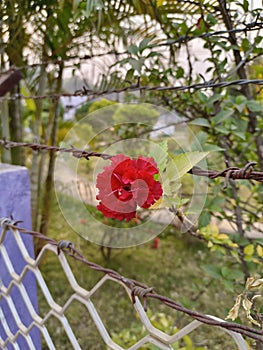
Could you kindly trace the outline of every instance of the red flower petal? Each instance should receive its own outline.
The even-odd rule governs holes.
[[[148,158],[140,156],[136,159],[131,159],[124,155],[120,154],[111,158],[111,165],[104,167],[103,172],[98,175],[96,187],[100,190],[96,198],[101,201],[97,207],[106,217],[129,221],[136,216],[136,209],[137,205],[143,208],[148,208],[157,200],[162,196],[162,188],[160,182],[156,181],[153,176],[159,172],[156,164],[153,158]]]

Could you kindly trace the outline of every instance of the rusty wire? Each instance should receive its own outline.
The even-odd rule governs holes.
[[[248,180],[254,180],[263,183],[263,172],[259,172],[253,171],[253,167],[258,163],[255,162],[248,162],[243,168],[233,167],[228,167],[222,171],[206,170],[200,168],[196,166],[193,167],[190,171],[193,175],[202,176],[209,177],[207,178],[214,179],[220,177],[224,177],[225,179],[224,189],[226,188],[230,179],[235,180],[239,180],[243,179]]]
[[[100,96],[116,93],[131,92],[139,91],[144,92],[151,92],[158,91],[162,92],[169,91],[186,91],[193,90],[193,92],[204,89],[213,88],[220,88],[233,86],[254,85],[263,85],[263,79],[241,79],[237,80],[229,81],[224,81],[216,82],[212,80],[201,83],[196,83],[189,85],[155,86],[141,85],[137,83],[135,84],[130,84],[122,87],[106,89],[101,91],[89,89],[84,86],[83,88],[71,93],[48,94],[42,95],[24,95],[19,93],[15,94],[5,97],[0,97],[0,101],[8,100],[27,99],[32,99],[36,100],[49,99],[57,100],[61,97],[87,97],[94,98]]]
[[[59,242],[38,232],[19,227],[16,226],[13,220],[6,218],[1,220],[1,224],[2,228],[7,230],[10,229],[17,230],[23,234],[28,234],[35,238],[39,239],[57,247],[58,253],[62,251],[66,255],[86,265],[90,268],[108,275],[112,278],[120,282],[128,288],[131,292],[132,302],[136,301],[135,297],[143,298],[144,302],[144,306],[146,309],[146,299],[157,299],[162,303],[175,310],[186,314],[192,318],[197,320],[207,325],[216,326],[239,333],[257,341],[263,342],[263,330],[258,329],[239,324],[232,322],[223,321],[218,321],[202,313],[188,309],[171,299],[155,292],[152,287],[150,287],[136,280],[127,278],[121,275],[117,272],[113,270],[92,262],[88,260],[75,248],[73,243],[68,241],[63,241]]]
[[[196,39],[205,39],[210,37],[223,35],[228,34],[244,33],[261,29],[263,28],[263,21],[259,22],[257,17],[255,21],[248,23],[243,23],[243,28],[235,28],[228,30],[222,30],[210,32],[203,33],[198,35],[182,35],[172,40],[157,43],[149,44],[148,49],[154,49],[160,47],[173,46],[171,45],[186,43]],[[8,73],[13,70],[21,70],[30,69],[42,66],[55,65],[60,65],[65,62],[70,61],[77,61],[75,65],[77,65],[82,61],[86,61],[91,59],[98,58],[110,55],[119,56],[127,54],[130,54],[128,50],[120,51],[114,50],[110,50],[105,52],[94,54],[89,54],[79,57],[68,57],[64,59],[48,59],[41,62],[25,65],[18,67],[11,67],[8,70],[0,72],[0,76]],[[69,68],[66,65],[65,68]],[[68,66],[71,67],[72,65]]]
[[[222,171],[212,170],[205,170],[196,166],[193,167],[188,173],[198,176],[204,176],[213,179],[220,177],[224,177],[225,181],[224,188],[226,188],[230,179],[235,180],[252,180],[263,183],[263,172],[259,172],[253,171],[253,167],[258,163],[255,162],[248,162],[243,168],[233,167],[228,167]],[[70,148],[55,146],[50,146],[42,144],[34,143],[17,142],[9,141],[5,139],[0,139],[0,145],[6,149],[20,147],[29,148],[35,151],[41,151],[45,150],[55,152],[60,152],[71,153],[74,157],[79,158],[84,158],[88,161],[90,157],[98,157],[106,160],[111,158],[113,155],[93,151],[89,151],[78,149],[72,146]]]
[[[74,157],[79,158],[84,158],[88,161],[90,157],[99,157],[105,159],[105,160],[111,158],[111,155],[106,154],[92,151],[87,151],[75,148],[76,147],[71,146],[70,148],[46,145],[34,143],[18,142],[9,141],[5,139],[0,139],[0,146],[4,147],[6,149],[20,147],[29,148],[33,150],[34,151],[42,151],[46,150],[47,151],[58,152],[71,153]]]

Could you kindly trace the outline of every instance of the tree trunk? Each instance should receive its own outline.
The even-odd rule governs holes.
[[[8,102],[7,100],[3,100],[0,104],[0,108],[1,132],[1,138],[5,138],[9,140],[10,138],[9,118],[8,107]],[[12,150],[3,148],[2,151],[2,156],[1,158],[4,163],[11,163],[11,151]],[[2,53],[0,57],[1,63],[1,70],[5,70],[5,65],[4,54]],[[2,26],[0,26],[0,44],[3,45],[3,37]]]
[[[46,235],[47,233],[50,216],[52,200],[53,190],[53,183],[55,163],[56,156],[54,152],[50,152],[49,163],[47,177],[45,183],[45,190],[43,198],[43,202],[42,215],[41,221],[40,232]],[[51,144],[55,146],[57,138],[58,122],[60,113],[59,112],[59,98],[54,101],[54,117],[52,130],[51,137]],[[57,86],[56,91],[57,95],[61,90],[62,84],[63,64],[61,64],[59,70],[59,74],[57,80]]]
[[[39,181],[39,175],[40,167],[39,156],[38,152],[33,152],[32,158],[31,177],[31,196],[32,218],[32,226],[34,230],[37,230],[38,226],[39,199],[40,197],[39,188],[40,190]],[[35,119],[33,124],[33,128],[34,142],[39,143],[40,139],[41,116],[42,112],[42,106],[43,104],[41,99],[36,100],[36,106]],[[38,95],[43,95],[45,90],[46,80],[46,68],[42,64],[40,74],[40,80],[39,84]]]
[[[11,137],[12,141],[18,142],[22,142],[23,140],[23,125],[21,113],[20,99],[16,98],[15,99],[10,101],[9,106],[10,125]],[[15,164],[20,165],[24,165],[25,163],[25,155],[24,150],[21,146],[16,148],[12,148],[11,152],[12,156],[12,163]],[[11,94],[11,98],[14,94],[15,95],[20,93],[20,89],[19,85],[12,89]]]
[[[8,102],[7,100],[3,100],[2,102],[1,100],[1,125],[2,129],[1,138],[5,138],[9,140],[10,138],[9,119],[8,106]],[[2,161],[5,163],[11,163],[11,151],[12,150],[3,148],[2,151]]]

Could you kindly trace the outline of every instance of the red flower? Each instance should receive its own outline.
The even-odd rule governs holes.
[[[162,196],[162,188],[160,182],[154,180],[154,175],[158,173],[159,171],[153,158],[148,158],[140,156],[136,159],[132,159],[124,155],[120,154],[111,158],[111,165],[105,167],[103,172],[98,175],[96,187],[100,190],[96,198],[100,201],[97,207],[104,215],[105,217],[129,221],[136,216],[137,205],[143,208],[148,208],[157,200]]]
[[[153,249],[158,249],[160,242],[160,238],[156,237],[155,238],[151,247]]]

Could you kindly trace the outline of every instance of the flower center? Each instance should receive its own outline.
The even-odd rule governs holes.
[[[132,185],[128,184],[126,185],[125,185],[121,188],[124,188],[122,189],[128,192],[131,191],[131,186]]]

